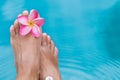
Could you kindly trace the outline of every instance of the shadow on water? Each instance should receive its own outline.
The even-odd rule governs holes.
[[[120,56],[120,35],[119,37],[120,33],[120,2],[117,2],[113,7],[106,11],[108,12],[105,13],[108,13],[104,15],[108,17],[105,17],[102,19],[105,20],[106,24],[105,23],[106,29],[106,31],[105,29],[106,33],[105,41],[106,45],[106,48],[108,52],[109,54],[110,52],[111,57],[116,58],[118,58],[119,60]],[[107,20],[105,19],[107,18]]]

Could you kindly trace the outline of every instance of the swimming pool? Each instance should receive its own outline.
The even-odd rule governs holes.
[[[14,63],[14,59],[13,52],[11,48],[9,38],[10,38],[9,29],[10,26],[13,22],[19,13],[26,9],[29,10],[33,9],[33,8],[39,11],[42,17],[44,17],[46,21],[45,25],[43,27],[43,32],[47,33],[51,36],[59,50],[59,67],[62,75],[62,79],[65,80],[120,80],[120,36],[119,38],[120,32],[120,0],[43,0],[36,2],[34,1],[36,0],[5,0],[3,1],[1,0],[0,3],[0,35],[0,80],[15,80],[16,73]]]

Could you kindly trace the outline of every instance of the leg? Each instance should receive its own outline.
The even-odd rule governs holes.
[[[19,26],[20,28],[19,24],[20,25],[17,20],[15,21],[13,27],[12,25],[10,29],[11,37],[11,44],[13,48],[14,52],[16,65],[17,71],[17,76],[16,80],[38,80],[39,78],[39,64],[40,58],[39,60],[40,56],[39,58],[40,53],[39,55],[40,49],[40,45],[38,44],[41,44],[41,36],[37,38],[35,38],[29,34],[26,36],[21,36],[19,33]],[[28,16],[28,12],[26,11],[24,11],[22,15],[26,15],[27,14]]]
[[[49,76],[53,77],[53,80],[61,80],[60,71],[59,73],[58,64],[58,57],[57,59],[58,51],[56,47],[55,47],[53,42],[50,38],[50,37],[43,33],[42,37],[41,50],[41,54],[40,52],[41,56],[40,54],[41,59],[40,64],[41,65],[40,68],[40,80],[46,80],[44,79],[48,80],[52,80],[50,79],[46,79],[47,76]]]

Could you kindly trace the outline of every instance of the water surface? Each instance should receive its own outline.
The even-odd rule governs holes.
[[[61,72],[62,78],[62,80],[120,80],[120,37],[119,39],[120,31],[120,1],[118,0],[43,0],[36,2],[34,1],[36,0],[6,0],[2,1],[2,0],[0,2],[0,37],[0,80],[15,80],[16,72],[14,62],[14,57],[12,49],[10,43],[10,39],[9,28],[16,18],[18,14],[27,9],[28,10],[34,9],[38,10],[42,17],[44,17],[46,21],[45,25],[43,27],[43,32],[45,32],[49,34],[52,38],[59,50],[59,67]]]

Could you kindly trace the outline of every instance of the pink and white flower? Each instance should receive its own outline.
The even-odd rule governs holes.
[[[23,15],[19,16],[18,18],[18,22],[21,24],[20,29],[20,34],[23,36],[28,35],[26,34],[30,33],[35,37],[39,37],[41,32],[40,29],[40,28],[44,23],[44,18],[40,18],[38,12],[36,10],[32,10],[29,15],[28,17]]]

